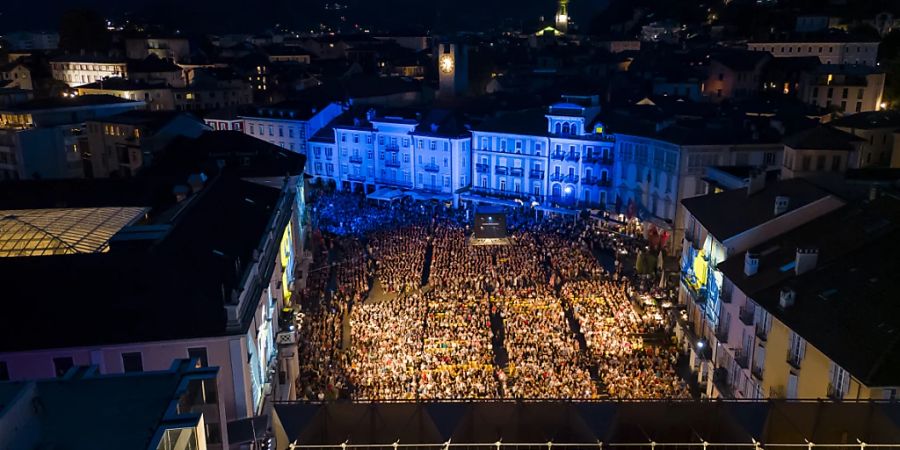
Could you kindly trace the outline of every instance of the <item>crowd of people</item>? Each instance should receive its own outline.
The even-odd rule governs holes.
[[[321,254],[328,262],[313,269],[330,275],[310,276],[304,296],[301,330],[302,392],[305,398],[319,400],[342,396],[360,400],[465,399],[519,398],[524,399],[677,398],[691,395],[686,385],[675,373],[678,353],[672,345],[645,342],[644,336],[659,331],[661,325],[632,300],[646,286],[623,273],[619,264],[607,268],[598,261],[598,252],[613,255],[632,253],[644,245],[637,234],[630,235],[593,221],[550,217],[536,222],[529,216],[512,215],[509,245],[476,245],[470,239],[464,216],[458,210],[438,208],[437,214],[416,204],[372,205],[352,195],[328,194],[315,202],[320,229],[333,237]]]

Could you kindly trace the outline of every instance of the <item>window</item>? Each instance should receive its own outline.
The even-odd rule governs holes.
[[[285,136],[284,135],[284,130],[282,126],[279,126],[278,132],[278,136],[281,137]]]
[[[831,98],[833,97],[833,93],[834,89],[830,87],[829,87],[827,91],[827,96],[825,97]]]
[[[718,75],[718,79],[719,81],[723,81],[724,79],[724,73],[719,73]]]
[[[204,347],[199,347],[197,348],[188,348],[187,352],[190,359],[196,359],[196,367],[199,368],[208,367],[208,362],[207,349]]]
[[[0,361],[0,381],[6,381],[10,380],[9,372],[7,363],[3,361]]]
[[[139,352],[131,352],[127,353],[122,353],[121,356],[123,365],[123,369],[125,373],[142,372],[143,370],[142,354]]]
[[[354,134],[353,137],[353,143],[359,143],[359,136],[358,134]]]
[[[798,394],[798,375],[791,373],[788,377],[788,381],[787,385],[786,396],[787,399],[796,399]]]
[[[774,164],[775,162],[775,153],[773,152],[766,152],[764,155],[764,164],[769,166]]]
[[[816,166],[816,170],[819,171],[823,171],[825,170],[826,162],[826,156],[824,155],[819,155],[817,158]]]
[[[805,355],[806,343],[797,333],[791,332],[790,337],[788,357],[788,362],[794,366],[799,367],[800,363],[803,359]]]
[[[857,99],[859,100],[863,99],[864,90],[861,88],[857,90]]]
[[[70,357],[58,357],[53,359],[56,377],[61,377],[65,375],[74,365],[73,359]]]
[[[274,128],[271,124],[269,127],[268,125],[268,132],[269,136],[274,136]]]
[[[368,144],[372,144],[372,137],[371,135],[367,135],[366,138],[366,143]]]
[[[802,162],[801,169],[804,171],[809,171],[811,167],[811,156],[807,155],[802,157]]]
[[[435,150],[436,148],[436,142],[433,140],[432,139],[429,143],[429,149],[431,150]]]
[[[255,134],[255,128],[254,124],[250,124],[249,126],[249,130],[251,135]]]
[[[837,399],[842,399],[849,390],[850,375],[846,371],[832,362],[831,365],[829,390],[828,395]]]
[[[294,130],[293,128],[289,128],[289,138],[293,138],[294,136]]]

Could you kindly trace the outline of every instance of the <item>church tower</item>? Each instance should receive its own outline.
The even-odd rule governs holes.
[[[468,54],[466,46],[454,43],[440,43],[438,50],[438,56],[437,60],[439,73],[439,87],[438,96],[444,98],[451,98],[466,95],[468,88]]]
[[[569,19],[568,12],[568,4],[569,0],[558,0],[558,8],[557,13],[555,17],[555,27],[559,32],[563,33],[567,33]]]

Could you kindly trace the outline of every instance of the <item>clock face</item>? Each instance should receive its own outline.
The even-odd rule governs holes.
[[[441,71],[445,73],[451,73],[454,67],[454,63],[453,59],[451,55],[442,55],[439,61],[439,66]]]

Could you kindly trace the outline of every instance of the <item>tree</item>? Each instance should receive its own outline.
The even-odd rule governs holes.
[[[59,31],[60,37],[59,48],[67,52],[75,53],[82,52],[104,52],[110,49],[111,43],[111,38],[104,19],[95,11],[87,9],[73,9],[64,13],[61,19]]]

